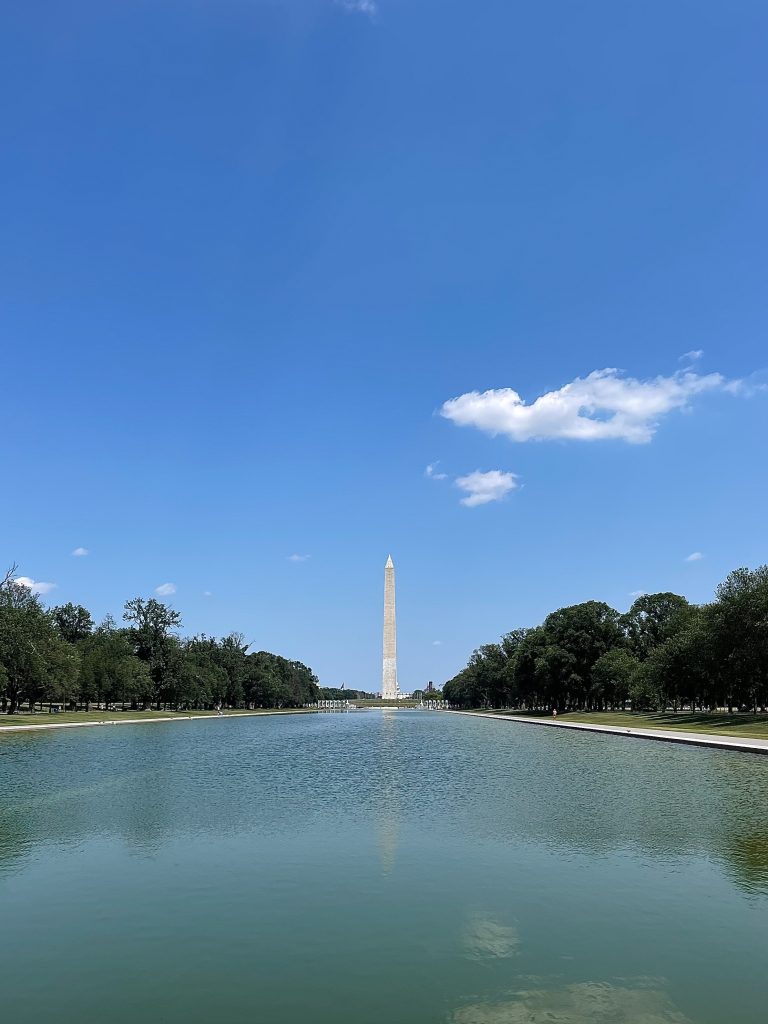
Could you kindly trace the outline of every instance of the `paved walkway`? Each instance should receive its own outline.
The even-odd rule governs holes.
[[[768,739],[748,738],[682,731],[655,729],[629,728],[617,726],[570,722],[552,719],[546,719],[479,712],[457,711],[450,711],[445,713],[470,715],[476,717],[549,727],[615,734],[629,737],[743,751],[764,754],[768,754]]]
[[[180,712],[173,716],[110,719],[74,722],[56,722],[41,724],[9,725],[0,725],[0,735],[7,732],[103,726],[110,726],[130,724],[148,724],[162,722],[171,722],[216,719],[230,719],[236,717],[279,715],[306,713],[314,713],[314,709],[276,709],[275,710],[234,712],[222,715],[210,714],[188,715]]]

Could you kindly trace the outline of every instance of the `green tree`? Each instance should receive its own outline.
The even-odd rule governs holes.
[[[550,689],[550,696],[554,703],[553,687],[559,687],[561,706],[583,708],[590,704],[589,698],[592,681],[592,668],[600,657],[613,648],[621,646],[624,642],[619,613],[603,602],[588,601],[583,603],[559,609],[547,616],[542,627],[548,646],[556,650],[544,658],[543,664]]]
[[[535,675],[537,683],[537,692],[544,697],[545,702],[550,708],[566,707],[573,701],[582,702],[583,680],[576,672],[577,661],[575,655],[564,647],[554,644],[547,644],[539,650],[535,665]]]
[[[77,648],[53,631],[49,636],[45,649],[46,672],[45,677],[37,688],[37,698],[58,702],[66,706],[71,699],[72,694],[76,692],[81,662],[81,654]]]
[[[693,608],[685,598],[670,592],[642,595],[636,599],[627,613],[621,617],[621,623],[626,633],[629,647],[639,660],[647,658],[655,648],[665,642],[687,623]]]
[[[248,645],[240,633],[231,633],[220,640],[203,635],[182,641],[176,633],[182,622],[179,613],[154,599],[136,598],[126,603],[124,611],[125,628],[117,628],[110,616],[95,630],[90,612],[82,606],[70,603],[47,610],[30,590],[15,583],[15,565],[0,578],[0,705],[13,714],[24,701],[57,700],[70,706],[117,703],[148,706],[152,703],[176,708],[240,706],[247,700],[254,706],[295,707],[318,700],[319,688],[316,676],[306,665],[266,652],[248,656]]]
[[[753,570],[740,568],[732,572],[717,588],[715,602],[708,612],[709,627],[722,681],[730,696],[731,701],[757,709],[768,705],[768,564]]]
[[[247,673],[245,685],[245,691],[248,702],[253,706],[262,707],[298,707],[317,701],[320,692],[316,677],[308,667],[297,661],[291,661],[269,652],[260,651],[247,656]]]
[[[444,699],[454,706],[461,708],[480,707],[480,702],[477,690],[475,689],[473,675],[468,668],[461,671],[454,677],[446,682],[443,687]]]
[[[151,698],[153,690],[148,665],[135,655],[126,631],[117,629],[108,617],[81,646],[82,658],[79,680],[79,698],[88,711],[91,702],[142,704]]]
[[[546,645],[547,639],[544,627],[537,627],[527,631],[526,635],[518,646],[515,656],[515,680],[516,690],[520,704],[525,708],[534,709],[544,706],[545,698],[540,688],[541,680],[537,667],[541,653]]]
[[[77,656],[75,651],[59,634],[51,618],[43,608],[37,595],[10,580],[0,587],[0,657],[5,683],[4,697],[10,714],[16,713],[22,700],[28,700],[31,707],[34,702],[57,691],[58,685],[67,686],[77,673]]]
[[[153,690],[151,698],[160,703],[162,689],[167,679],[170,679],[178,656],[178,640],[173,631],[181,626],[181,617],[179,613],[153,598],[145,599],[138,597],[125,603],[123,619],[131,624],[128,633],[134,652],[148,667]]]
[[[505,697],[508,687],[507,658],[500,644],[486,644],[473,652],[470,658],[468,667],[478,701],[479,706],[488,707],[500,707],[506,702]]]
[[[319,687],[319,698],[327,700],[353,700],[363,696],[358,690],[351,690],[344,687]]]
[[[244,686],[247,673],[246,663],[248,644],[242,634],[233,632],[223,638],[217,646],[216,659],[217,666],[226,674],[226,686],[223,699],[229,707],[237,707],[241,705],[245,696]]]
[[[70,644],[78,644],[87,638],[93,632],[94,624],[90,612],[81,605],[68,603],[53,608],[50,613],[53,620],[63,638]]]
[[[623,648],[613,648],[599,657],[592,667],[592,701],[599,706],[622,707],[629,698],[631,684],[637,672],[639,664],[638,660],[629,650]]]

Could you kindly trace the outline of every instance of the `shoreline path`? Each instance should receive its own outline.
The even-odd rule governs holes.
[[[659,729],[630,728],[595,724],[558,721],[551,719],[536,718],[479,712],[451,710],[443,713],[467,715],[481,718],[563,729],[568,729],[612,734],[637,738],[710,747],[762,754],[768,754],[768,739],[717,736],[712,734]]]
[[[149,724],[163,722],[181,722],[216,719],[230,719],[236,717],[250,717],[261,716],[316,713],[314,709],[302,708],[231,712],[220,715],[216,714],[199,714],[191,715],[181,712],[173,716],[160,716],[156,717],[105,719],[99,720],[72,722],[56,722],[36,724],[12,725],[0,725],[0,735],[5,732],[15,732],[54,729],[125,725],[130,724]]]

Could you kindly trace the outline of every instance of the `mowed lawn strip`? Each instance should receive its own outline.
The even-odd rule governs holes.
[[[674,713],[588,712],[571,712],[558,715],[557,721],[628,728],[667,730],[749,738],[768,739],[768,715],[758,715],[742,713],[694,713],[684,712]],[[523,717],[543,718],[547,715],[513,711],[503,711],[494,713]]]

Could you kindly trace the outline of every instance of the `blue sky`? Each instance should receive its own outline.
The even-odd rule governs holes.
[[[762,3],[457,3],[415,0],[340,3],[329,0],[135,0],[34,2],[3,5],[0,75],[4,100],[0,280],[4,439],[0,452],[4,484],[0,523],[4,560],[36,584],[52,584],[46,602],[81,601],[101,615],[165,584],[188,632],[241,630],[255,645],[309,662],[325,683],[376,688],[380,677],[383,565],[390,550],[397,566],[401,686],[407,689],[454,674],[474,647],[565,604],[596,597],[626,609],[634,592],[672,589],[702,602],[732,567],[766,562],[766,237],[766,6]]]

